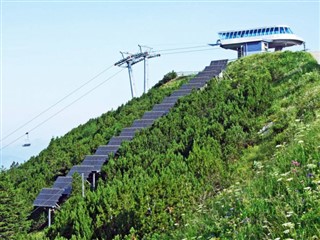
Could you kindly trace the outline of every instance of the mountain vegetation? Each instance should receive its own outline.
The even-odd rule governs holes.
[[[222,78],[210,81],[207,87],[181,99],[169,114],[156,121],[153,126],[138,133],[133,140],[122,145],[118,156],[110,160],[103,168],[103,172],[95,190],[87,190],[84,199],[79,191],[74,191],[71,197],[54,214],[53,226],[46,228],[46,215],[40,209],[32,209],[32,202],[42,187],[50,186],[57,176],[65,175],[72,166],[82,161],[84,156],[93,152],[98,145],[107,143],[109,139],[142,115],[188,79],[164,80],[139,99],[135,99],[117,109],[74,129],[61,138],[53,138],[47,149],[23,164],[0,172],[0,236],[5,239],[292,239],[319,239],[320,232],[320,67],[310,54],[303,52],[276,52],[249,56],[230,63]]]

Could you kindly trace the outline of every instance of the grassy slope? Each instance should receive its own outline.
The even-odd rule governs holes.
[[[129,144],[125,144],[121,149],[120,157],[105,167],[107,182],[100,182],[97,191],[88,193],[85,199],[74,195],[56,216],[54,226],[47,231],[49,237],[63,236],[69,238],[129,238],[177,239],[212,238],[261,239],[284,238],[309,239],[319,235],[319,146],[319,123],[320,82],[319,67],[307,53],[285,53],[262,54],[245,58],[231,64],[221,82],[213,82],[202,93],[194,93],[180,101],[178,107],[166,117],[158,121],[152,128],[142,132]],[[273,123],[268,132],[262,135],[257,132],[269,122]]]
[[[194,211],[185,216],[184,226],[168,234],[158,235],[154,238],[165,239],[293,239],[319,239],[320,235],[320,108],[320,72],[318,66],[311,67],[315,63],[298,53],[293,55],[298,63],[294,68],[285,68],[281,76],[276,76],[276,81],[270,83],[274,89],[274,98],[271,106],[263,118],[266,123],[273,121],[275,125],[264,135],[260,135],[257,143],[242,151],[239,161],[233,164],[234,171],[230,172],[231,185],[219,191],[214,197],[210,197],[201,202]],[[266,63],[270,70],[277,74],[281,73],[281,62],[276,59],[281,58],[279,54],[270,58],[272,62]],[[248,69],[243,69],[231,82],[242,82],[241,78]],[[261,60],[265,57],[252,57],[243,61]],[[291,65],[295,59],[290,59]],[[232,71],[231,67],[228,72]]]

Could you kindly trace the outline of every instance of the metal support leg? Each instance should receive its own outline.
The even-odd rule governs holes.
[[[95,184],[96,186],[95,179],[95,173],[93,173],[93,179],[92,184],[92,188],[95,189]]]
[[[52,209],[50,207],[48,210],[48,227],[52,226],[51,225],[51,213]]]
[[[82,173],[82,197],[84,198],[85,197],[85,193],[84,182],[84,173]]]

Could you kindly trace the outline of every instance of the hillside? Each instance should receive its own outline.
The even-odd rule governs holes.
[[[0,175],[0,236],[6,239],[10,239],[18,233],[26,233],[42,227],[46,222],[46,218],[40,209],[36,210],[33,209],[32,202],[43,187],[49,187],[58,176],[64,176],[72,166],[80,163],[83,159],[85,155],[92,154],[97,147],[108,142],[111,137],[118,134],[123,128],[131,125],[134,120],[141,117],[145,111],[150,110],[154,104],[161,102],[164,97],[169,95],[183,83],[189,79],[186,77],[177,79],[167,83],[163,81],[141,97],[133,99],[126,104],[121,106],[116,110],[110,111],[102,115],[98,118],[90,120],[85,124],[73,129],[64,136],[51,139],[50,145],[37,156],[30,159],[25,163],[20,165],[15,164],[8,170],[2,169]],[[164,78],[165,81],[170,79],[170,74],[168,78]]]
[[[49,147],[38,156],[21,165],[0,174],[1,191],[0,232],[4,238],[27,238],[26,232],[30,239],[145,239],[283,239],[317,239],[320,235],[320,193],[320,145],[320,70],[315,60],[306,52],[278,52],[254,55],[232,62],[228,67],[222,80],[212,80],[206,88],[181,99],[173,110],[147,130],[139,132],[131,142],[123,144],[118,157],[103,167],[103,178],[99,180],[97,190],[86,192],[86,197],[82,198],[75,181],[72,195],[55,215],[52,227],[39,232],[46,216],[37,211],[32,213],[32,200],[40,189],[51,184],[58,175],[62,175],[100,144],[105,142],[175,89],[181,81],[155,87],[148,94],[85,124],[73,130],[65,136],[51,141]]]

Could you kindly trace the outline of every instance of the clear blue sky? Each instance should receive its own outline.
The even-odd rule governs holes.
[[[320,10],[319,1],[168,1],[25,1],[8,1],[1,1],[1,139],[80,86],[102,70],[121,59],[120,51],[138,52],[138,44],[147,45],[159,50],[164,49],[197,46],[216,42],[218,31],[282,24],[288,24],[295,33],[305,39],[308,49],[319,50],[319,20]],[[36,126],[121,69],[114,67],[56,106],[1,142],[2,148],[30,130],[31,148],[22,148],[23,137],[1,151],[1,163],[7,168],[14,161],[22,162],[46,147],[52,137],[61,136],[73,128],[101,114],[126,102],[131,98],[127,70],[123,71],[106,83],[39,127]],[[235,51],[217,50],[167,55],[149,61],[149,81],[151,86],[158,82],[170,70],[180,71],[202,70],[212,59],[229,58],[236,58]],[[138,96],[143,92],[143,63],[133,67]],[[303,47],[297,47],[292,50],[299,50]]]

